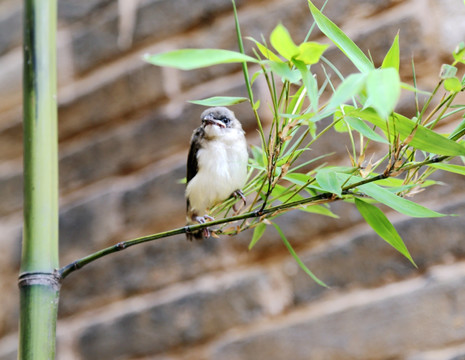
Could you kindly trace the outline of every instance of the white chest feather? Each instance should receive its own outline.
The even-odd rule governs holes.
[[[198,172],[190,181],[186,189],[186,193],[192,208],[202,213],[215,204],[228,198],[235,191],[240,189],[244,186],[247,175],[247,165],[248,157],[245,139],[242,131],[234,131],[217,138],[204,141],[202,148],[197,152]]]

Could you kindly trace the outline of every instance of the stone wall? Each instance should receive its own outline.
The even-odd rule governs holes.
[[[416,269],[368,229],[352,205],[334,204],[338,220],[295,212],[285,215],[278,221],[304,262],[332,288],[326,289],[314,283],[292,259],[272,228],[251,252],[246,249],[252,234],[190,243],[180,236],[141,245],[104,258],[72,275],[63,283],[58,328],[58,359],[154,359],[158,360],[291,359],[457,359],[465,357],[465,262],[463,177],[437,176],[448,185],[433,187],[415,199],[437,210],[457,216],[434,219],[406,219],[394,213],[389,214],[420,268]],[[230,0],[89,0],[85,1],[59,0],[58,61],[59,66],[60,210],[60,252],[62,265],[96,250],[119,241],[184,225],[184,186],[177,181],[185,176],[185,161],[190,134],[198,124],[202,109],[185,101],[216,95],[246,95],[239,66],[232,65],[188,72],[153,67],[141,61],[141,54],[186,47],[237,49]],[[379,63],[399,30],[404,80],[411,80],[411,59],[414,55],[419,83],[426,89],[435,83],[442,62],[450,60],[450,51],[465,38],[465,7],[462,0],[329,0],[325,12]],[[0,359],[15,359],[18,301],[16,282],[19,265],[22,215],[21,40],[21,9],[17,0],[0,1],[0,99],[0,260],[2,303],[0,314]],[[312,20],[305,0],[236,0],[244,36],[267,37],[275,25],[282,21],[297,42],[303,40]],[[241,104],[233,109],[243,122],[251,143],[257,142],[250,108]],[[345,154],[345,144],[329,136],[319,151]],[[346,73],[354,70],[332,47],[327,56]],[[412,106],[403,98],[400,105],[405,113],[412,113]],[[262,94],[259,82],[256,91]]]

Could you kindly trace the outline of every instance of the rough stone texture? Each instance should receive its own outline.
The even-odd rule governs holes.
[[[319,287],[301,270],[272,226],[250,252],[247,248],[253,232],[199,242],[187,242],[183,235],[135,246],[91,263],[64,281],[60,303],[58,359],[151,359],[155,360],[260,359],[463,359],[465,340],[463,321],[464,272],[463,219],[465,204],[462,176],[437,173],[433,177],[449,185],[432,187],[412,199],[457,216],[434,219],[406,219],[390,211],[389,215],[419,266],[418,270],[370,230],[351,203],[337,202],[330,205],[339,220],[297,211],[286,214],[277,221],[303,262],[331,288]],[[240,65],[216,66],[190,72],[154,67],[143,62],[140,55],[184,47],[238,49],[230,0],[189,1],[185,0],[83,1],[59,0],[59,113],[61,209],[60,213],[61,265],[124,240],[184,226],[185,214],[184,186],[178,183],[185,175],[186,152],[193,129],[198,126],[202,108],[186,101],[219,95],[246,96]],[[463,3],[459,0],[430,1],[416,0],[329,0],[325,12],[379,65],[400,29],[401,76],[411,84],[410,56],[414,55],[420,87],[433,87],[443,59],[450,59],[450,52],[461,37]],[[17,304],[17,275],[20,263],[22,166],[20,26],[20,3],[10,0],[0,1],[0,45],[0,244],[0,290],[3,295],[0,316],[0,359],[16,359]],[[281,21],[298,44],[304,39],[312,23],[307,2],[299,0],[237,1],[242,35],[269,42],[269,33]],[[328,132],[309,150],[307,160],[331,152],[336,153],[311,165],[344,161],[350,143],[345,135]],[[243,124],[251,144],[259,144],[255,120],[248,102],[232,107]],[[345,75],[356,70],[334,45],[325,54]],[[265,82],[258,80],[253,85],[264,121],[270,123]],[[405,115],[414,116],[416,110],[413,96],[403,96],[397,109]],[[312,67],[320,84],[326,79],[320,64]],[[369,150],[378,158],[385,150],[374,147]],[[315,30],[309,39],[322,42],[319,32]],[[244,39],[246,51],[251,54],[252,42]],[[318,124],[320,130],[332,120],[327,118]],[[333,81],[337,77],[325,66]],[[250,66],[251,76],[259,68]]]
[[[200,288],[179,297],[170,299],[166,302],[161,302],[152,296],[148,299],[142,298],[143,303],[139,305],[137,309],[101,322],[97,321],[84,330],[79,339],[79,349],[84,359],[116,358],[118,356],[156,354],[178,346],[184,346],[202,341],[217,334],[235,325],[249,323],[269,313],[268,306],[264,301],[267,293],[271,293],[271,281],[266,273],[247,273],[246,278],[232,279],[220,279],[216,280],[206,288],[200,284]],[[134,328],[138,331],[128,333],[127,328]]]
[[[58,0],[58,15],[60,20],[74,21],[75,20],[86,20],[87,17],[92,15],[94,12],[104,8],[113,1],[109,0],[90,0],[78,2],[71,0]]]
[[[459,20],[465,16],[465,9],[462,5],[459,0],[449,0],[437,1],[431,0],[427,2],[440,17],[433,18],[438,29],[436,33],[436,40],[438,41],[438,45],[444,52],[449,53],[461,42],[463,42],[465,35],[465,26],[464,22]],[[445,21],[441,21],[441,19],[448,19]]]
[[[422,219],[408,219],[396,224],[396,228],[403,238],[419,269],[415,269],[411,263],[375,234],[370,232],[350,238],[336,238],[327,246],[321,247],[307,255],[302,256],[304,263],[332,288],[340,290],[349,287],[370,287],[377,286],[382,282],[387,283],[412,276],[424,271],[434,264],[446,262],[451,258],[463,259],[465,249],[462,243],[463,222],[461,218],[465,213],[465,203],[462,199],[462,202],[440,209],[441,213],[459,215],[444,218]],[[314,283],[308,281],[308,276],[301,271],[296,271],[291,274],[291,279],[296,303],[313,301],[321,295],[326,293],[323,288]],[[292,263],[287,263],[286,267],[292,267]]]
[[[0,158],[1,162],[10,160],[18,157],[22,152],[22,127],[20,123],[19,117],[14,116],[14,119],[3,126],[0,131]]]
[[[357,294],[353,297],[341,298],[328,303],[326,310],[316,307],[293,317],[272,328],[247,335],[243,338],[227,339],[214,350],[210,359],[232,360],[293,358],[297,360],[310,358],[321,359],[386,359],[399,358],[413,350],[426,350],[465,340],[464,315],[465,277],[463,266],[457,269],[453,267],[436,277],[410,281],[378,290]],[[439,312],[443,316],[436,316]]]
[[[0,214],[7,214],[13,211],[17,211],[21,208],[22,202],[22,193],[23,187],[22,174],[18,173],[16,168],[13,173],[7,173],[0,177],[0,196],[2,200],[0,204]]]
[[[71,100],[65,102],[59,107],[60,129],[60,137],[65,138],[73,136],[85,130],[103,126],[116,119],[124,118],[148,105],[164,98],[164,92],[160,68],[150,66],[139,59],[135,62],[138,66],[134,68],[124,67],[119,72],[102,82],[97,83]],[[102,109],[102,104],[110,105]]]
[[[212,18],[232,8],[231,2],[224,0],[209,0],[193,3],[186,0],[151,0],[142,4],[137,11],[134,31],[132,35],[135,44],[148,40],[159,40],[187,30],[197,25],[211,22]],[[76,34],[73,43],[73,51],[76,61],[77,71],[85,72],[101,62],[119,54],[121,50],[118,46],[118,15],[115,10],[111,15],[107,14],[106,18]],[[241,5],[242,1],[237,1],[237,6]]]
[[[16,8],[10,12],[1,14],[0,23],[0,55],[4,54],[8,51],[14,48],[19,46],[22,40],[22,19],[23,21],[22,12],[22,8]]]

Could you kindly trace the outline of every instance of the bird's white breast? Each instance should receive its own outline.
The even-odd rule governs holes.
[[[234,191],[242,188],[246,182],[247,172],[247,163],[248,157],[245,138],[242,130],[230,129],[223,134],[223,135],[204,141],[197,154],[198,167],[198,171],[192,180],[188,183],[186,191],[191,207],[200,213],[204,213],[207,209],[215,204],[228,198]]]

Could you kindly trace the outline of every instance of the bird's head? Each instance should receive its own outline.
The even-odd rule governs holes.
[[[213,107],[215,108],[210,108],[204,111],[201,116],[202,126],[209,133],[215,134],[219,134],[224,131],[230,129],[242,130],[242,127],[240,123],[236,118],[232,111],[224,107]]]

